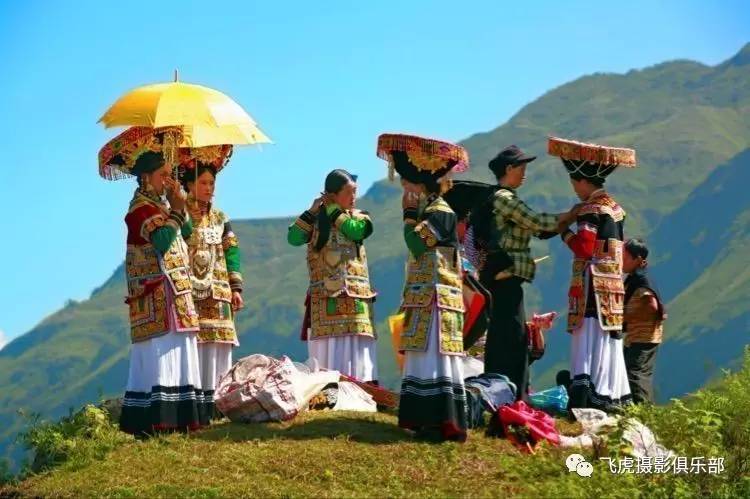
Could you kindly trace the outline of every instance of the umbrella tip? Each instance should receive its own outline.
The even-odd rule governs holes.
[[[179,77],[178,69],[175,69],[174,72],[174,82],[178,82],[178,75]]]

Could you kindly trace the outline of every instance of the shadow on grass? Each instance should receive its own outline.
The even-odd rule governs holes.
[[[306,414],[284,423],[240,423],[224,422],[191,434],[190,438],[211,441],[229,441],[236,442],[277,439],[298,440],[328,439],[345,438],[352,441],[373,444],[387,444],[414,440],[405,430],[398,428],[394,421],[384,421],[382,416],[368,417],[330,413],[310,416]]]

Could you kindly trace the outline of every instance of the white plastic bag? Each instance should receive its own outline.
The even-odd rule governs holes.
[[[333,409],[335,411],[349,411],[372,412],[377,412],[377,407],[375,402],[371,395],[355,384],[347,381],[342,381],[338,383],[337,402]]]
[[[463,366],[464,378],[467,378],[481,375],[484,371],[484,362],[468,355],[460,357]]]

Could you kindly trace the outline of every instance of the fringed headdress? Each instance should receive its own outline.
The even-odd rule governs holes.
[[[178,145],[182,139],[182,130],[178,127],[172,127],[154,128],[142,126],[135,126],[126,130],[105,144],[99,152],[98,157],[100,177],[110,180],[116,180],[140,174],[137,167],[138,161],[145,153],[155,153],[163,158],[163,164],[176,165],[178,158]]]

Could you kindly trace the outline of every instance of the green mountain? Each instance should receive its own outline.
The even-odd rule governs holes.
[[[471,154],[473,167],[467,177],[488,180],[487,161],[503,146],[514,143],[540,157],[529,169],[528,185],[520,192],[534,208],[552,210],[567,208],[575,201],[560,161],[545,155],[547,134],[638,148],[639,169],[614,173],[610,190],[630,214],[625,227],[629,235],[653,235],[655,271],[670,300],[666,342],[659,363],[658,391],[662,399],[694,390],[716,374],[716,367],[729,365],[742,354],[735,346],[747,342],[747,300],[750,290],[742,243],[747,240],[750,216],[746,199],[737,189],[748,154],[736,156],[750,146],[750,43],[733,58],[713,68],[691,61],[670,62],[624,74],[594,74],[556,88],[523,108],[505,124],[489,132],[474,135],[463,142]],[[121,393],[127,377],[128,343],[122,266],[86,302],[68,304],[0,351],[0,451],[9,447],[24,421],[15,412],[20,408],[54,418],[84,402]],[[285,238],[290,218],[238,221],[233,224],[243,246],[243,262],[247,285],[246,309],[238,317],[241,345],[234,354],[239,357],[255,351],[304,359],[307,348],[298,338],[306,280],[304,250],[287,246]],[[375,311],[379,320],[381,380],[395,387],[399,381],[391,354],[385,318],[397,308],[403,276],[405,249],[401,239],[400,189],[384,180],[373,185],[358,204],[373,213],[377,230],[367,244],[375,287],[380,291]],[[536,246],[536,252],[553,257],[542,265],[536,282],[527,288],[527,312],[555,310],[563,311],[569,273],[570,254],[556,239]],[[550,334],[547,356],[535,365],[534,386],[543,387],[552,383],[555,370],[565,365],[569,352],[562,319]],[[726,214],[732,221],[705,216],[705,212],[716,209],[716,200],[727,200]],[[714,356],[715,345],[723,344],[722,356]],[[723,185],[727,194],[715,196]]]
[[[750,148],[713,171],[707,180],[691,194],[685,205],[666,218],[656,231],[652,240],[657,256],[653,274],[668,303],[668,332],[670,341],[664,344],[660,359],[669,359],[657,374],[657,385],[661,392],[671,395],[679,393],[683,386],[697,386],[719,374],[721,369],[736,367],[740,348],[750,342],[750,270],[748,266],[747,248],[750,243],[750,199],[745,192],[750,179]]]

